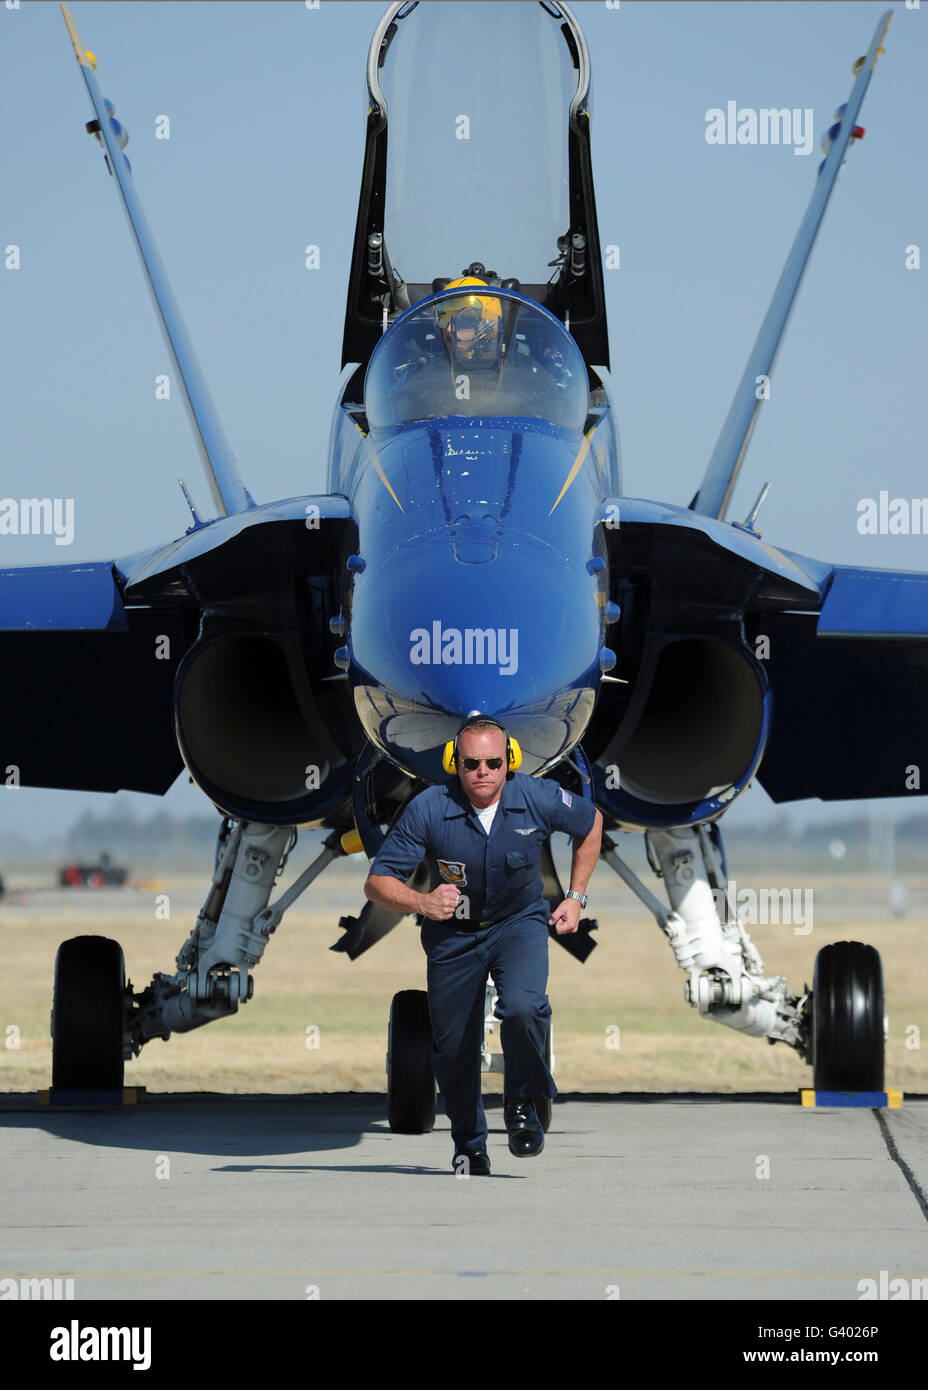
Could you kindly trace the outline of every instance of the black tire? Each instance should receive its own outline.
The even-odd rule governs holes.
[[[812,1000],[813,1070],[815,1089],[839,1091],[882,1091],[884,1087],[884,997],[881,958],[873,947],[857,942],[839,942],[822,947],[816,958]]]
[[[436,1084],[432,1066],[432,1046],[433,1038],[426,991],[406,990],[397,993],[392,1000],[389,1026],[387,1080],[389,1126],[394,1132],[416,1134],[430,1132],[434,1127],[436,1112]]]
[[[118,942],[99,936],[82,936],[62,942],[56,958],[52,1023],[53,1055],[53,1089],[122,1091],[124,1068],[123,1042],[124,1030],[125,969],[123,953]]]
[[[545,1133],[549,1132],[553,1110],[553,1099],[549,1097],[533,1097],[532,1102],[539,1120]],[[552,1064],[552,1025],[549,1017],[546,1035],[545,1050],[545,1060],[550,1072]],[[504,1081],[504,1107],[510,1103]]]

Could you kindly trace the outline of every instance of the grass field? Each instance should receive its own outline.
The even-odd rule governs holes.
[[[327,948],[339,937],[338,916],[361,911],[364,864],[354,861],[334,866],[286,916],[255,973],[255,998],[235,1016],[165,1042],[153,1040],[127,1068],[126,1082],[158,1091],[278,1092],[385,1090],[384,1056],[390,999],[398,989],[425,987],[425,959],[411,918],[356,962]],[[790,1049],[704,1021],[682,1000],[685,978],[655,923],[602,865],[592,884],[599,945],[585,966],[552,944],[549,989],[553,1012],[557,1083],[561,1091],[788,1090],[811,1084],[811,1072]],[[205,885],[196,879],[173,877],[146,889],[11,896],[0,905],[4,967],[0,1004],[0,1033],[3,1037],[1,1091],[30,1092],[51,1084],[49,1017],[55,952],[62,938],[86,933],[113,936],[123,944],[129,976],[138,990],[158,971],[173,972],[174,957],[194,921]],[[928,1093],[928,883],[915,884],[908,918],[894,921],[882,907],[878,888],[867,880],[804,878],[816,894],[812,931],[781,924],[749,926],[769,974],[785,974],[793,990],[812,980],[815,952],[830,940],[857,939],[876,946],[883,958],[890,1031],[886,1084]],[[156,890],[170,895],[170,920],[155,916]],[[770,884],[770,878],[743,876],[737,886]],[[501,1090],[501,1078],[488,1076],[484,1088],[490,1093]]]

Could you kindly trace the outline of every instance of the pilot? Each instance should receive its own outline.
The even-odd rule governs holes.
[[[470,294],[440,301],[436,306],[436,318],[448,354],[455,365],[486,367],[494,367],[498,364],[501,341],[502,309],[497,296]],[[450,282],[445,288],[486,287],[485,281],[473,276],[466,276]]]
[[[517,771],[522,756],[517,743],[497,721],[482,717],[468,721],[445,750],[444,765],[458,780],[426,789],[408,803],[372,863],[364,892],[369,899],[392,910],[420,913],[433,1041],[433,1066],[451,1126],[456,1174],[464,1165],[471,1175],[489,1175],[487,1127],[480,1090],[486,978],[491,972],[499,996],[496,1011],[506,1063],[508,1103],[503,1111],[510,1151],[519,1158],[540,1154],[545,1137],[532,1098],[558,1094],[544,1055],[550,1007],[547,995],[549,922],[559,934],[577,932],[586,885],[599,857],[603,818],[590,801],[571,794],[552,781],[535,779]],[[543,896],[540,859],[543,842],[557,829],[574,836],[570,891],[551,916]],[[431,884],[429,893],[414,892],[405,882],[426,856]]]

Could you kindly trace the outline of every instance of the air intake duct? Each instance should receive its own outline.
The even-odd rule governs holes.
[[[596,761],[596,799],[630,829],[699,823],[714,818],[740,794],[753,776],[763,754],[769,730],[771,695],[764,670],[748,649],[725,637],[697,635],[651,637],[645,646],[631,701],[614,740]]]
[[[310,686],[281,641],[265,632],[225,632],[195,645],[178,668],[175,690],[175,725],[179,747],[191,776],[222,812],[236,818],[276,824],[300,824],[320,819],[350,794],[350,770],[342,763],[316,710]],[[334,773],[332,761],[341,763]]]

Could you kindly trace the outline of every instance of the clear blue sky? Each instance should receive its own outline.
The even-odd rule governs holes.
[[[318,11],[299,3],[82,3],[72,5],[85,44],[98,55],[100,84],[126,126],[137,185],[245,481],[259,501],[323,490],[329,423],[339,368],[345,287],[363,152],[366,50],[383,5],[323,0]],[[865,51],[883,5],[867,3],[628,3],[615,10],[598,3],[576,3],[593,62],[593,150],[601,239],[620,248],[621,268],[607,273],[613,377],[624,450],[626,493],[686,503],[696,488],[813,184],[821,135],[850,91],[852,62]],[[46,537],[0,538],[0,566],[113,558],[173,538],[189,523],[175,478],[183,474],[204,512],[210,502],[180,400],[156,401],[153,382],[168,362],[130,237],[99,148],[82,129],[91,112],[57,4],[24,2],[14,11],[0,4],[0,245],[21,247],[22,269],[0,271],[2,330],[0,496],[74,497],[77,535],[67,550]],[[743,516],[765,478],[774,484],[760,520],[768,541],[840,563],[928,570],[928,537],[858,535],[856,502],[864,496],[926,496],[925,271],[905,270],[904,248],[926,238],[925,130],[928,11],[899,4],[861,116],[868,135],[853,148],[827,215],[730,513]],[[731,100],[741,107],[813,108],[815,151],[805,158],[782,146],[709,146],[705,112]],[[22,790],[0,794],[0,827],[36,833],[65,825],[85,805],[111,806],[110,797]],[[474,5],[473,46],[448,60],[474,64],[493,35],[492,4]],[[754,788],[734,811],[750,820],[770,812],[764,793]],[[167,803],[185,811],[208,803],[180,783]],[[304,246],[321,247],[321,270],[304,269]],[[171,140],[154,139],[158,115],[171,116]],[[133,801],[146,816],[162,803],[140,796]]]

